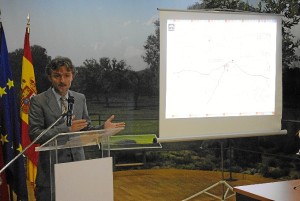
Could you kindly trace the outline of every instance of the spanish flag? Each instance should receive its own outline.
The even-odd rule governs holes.
[[[32,57],[30,47],[29,37],[30,31],[30,21],[28,15],[27,19],[27,23],[24,42],[24,50],[22,62],[21,90],[22,97],[21,98],[21,127],[22,145],[25,149],[31,142],[28,131],[28,116],[30,104],[30,98],[36,95],[37,91],[36,88],[36,84],[34,70],[32,62]],[[37,171],[38,153],[35,151],[35,147],[39,145],[34,145],[28,149],[25,153],[27,157],[27,177],[29,181],[33,184],[35,184],[35,180]]]

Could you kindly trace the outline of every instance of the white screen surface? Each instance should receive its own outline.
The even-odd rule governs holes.
[[[240,137],[254,135],[281,133],[282,94],[281,75],[281,16],[243,13],[179,11],[160,10],[160,88],[160,121],[159,138],[209,138]]]

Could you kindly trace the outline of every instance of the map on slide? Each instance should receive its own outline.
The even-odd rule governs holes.
[[[276,44],[276,21],[270,20],[167,20],[167,39],[166,94],[166,118],[214,117],[224,116],[273,115],[275,110]]]

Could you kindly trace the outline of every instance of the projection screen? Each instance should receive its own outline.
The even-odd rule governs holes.
[[[223,138],[244,137],[266,135],[285,134],[286,130],[281,130],[282,106],[282,56],[281,15],[240,12],[233,12],[182,10],[173,10],[159,9],[160,15],[160,88],[159,141]]]

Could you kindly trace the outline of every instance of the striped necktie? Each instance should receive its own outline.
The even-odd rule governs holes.
[[[61,109],[62,113],[65,113],[66,112],[68,108],[67,105],[67,101],[66,97],[61,97],[60,99],[61,105]]]

